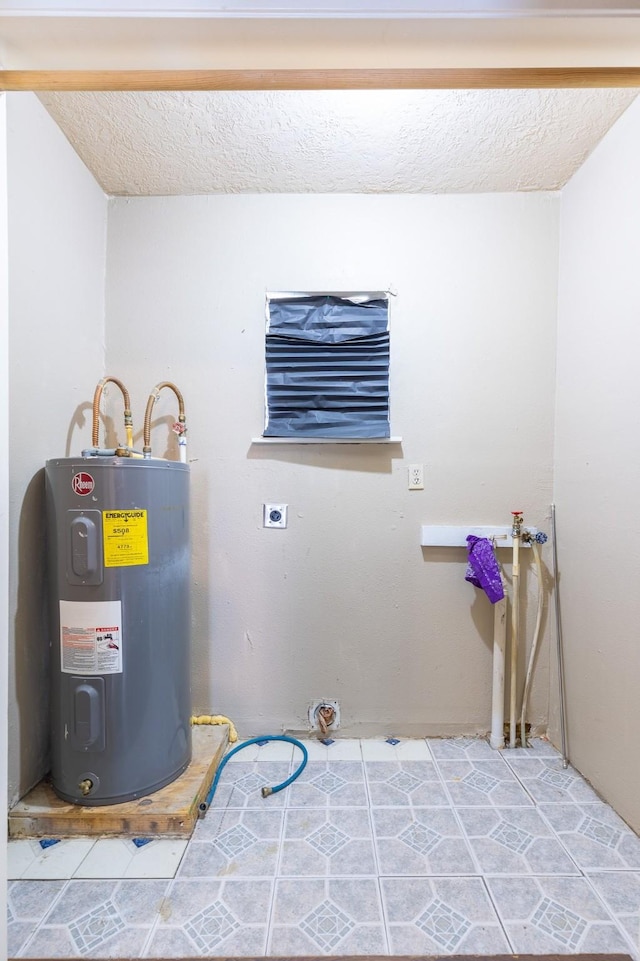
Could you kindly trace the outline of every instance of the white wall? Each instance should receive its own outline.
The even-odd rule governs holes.
[[[266,12],[258,16],[193,16],[194,5],[174,15],[135,17],[123,3],[110,4],[121,14],[109,12],[106,0],[99,3],[102,16],[68,16],[69,3],[45,0],[46,15],[19,0],[14,0],[12,12],[6,14],[6,0],[0,8],[0,58],[7,70],[112,70],[233,69],[237,70],[310,69],[502,68],[636,66],[640,61],[640,25],[634,16],[548,16],[478,17],[453,15],[451,5],[437,4],[452,15],[431,18],[383,17],[269,17],[263,3],[250,5]],[[541,13],[539,0],[529,6]],[[66,10],[56,17],[55,8]],[[246,15],[249,6],[241,4]]]
[[[0,366],[0,406],[3,431],[8,435],[9,425],[8,345],[9,339],[8,264],[7,160],[7,95],[0,95]],[[2,624],[8,624],[9,574],[9,459],[4,457],[0,472],[0,618]],[[6,824],[7,804],[7,754],[8,744],[6,720],[8,716],[8,643],[7,632],[3,630],[0,641],[0,735],[0,818]],[[3,882],[0,886],[0,957],[7,956],[6,886]],[[0,878],[4,880],[7,876],[7,849],[4,841],[0,846]]]
[[[419,537],[422,523],[509,523],[511,509],[523,509],[528,523],[544,528],[551,498],[558,202],[557,195],[454,196],[223,196],[110,200],[107,272],[107,370],[129,386],[138,428],[149,390],[161,379],[174,380],[185,394],[193,475],[194,709],[230,714],[245,734],[304,728],[308,701],[320,696],[340,699],[345,733],[438,734],[485,731],[489,726],[492,614],[488,600],[463,580],[465,552],[421,551]],[[403,435],[402,447],[267,447],[250,444],[263,427],[264,294],[267,289],[378,289],[389,284],[399,292],[392,304],[392,434]],[[545,646],[540,661],[531,719],[546,728],[549,668]],[[175,404],[167,391],[155,409],[154,452],[164,453]],[[290,521],[286,532],[261,529],[261,504],[271,501],[289,503]],[[407,491],[407,464],[425,463],[425,492]],[[528,637],[532,631],[534,576],[529,573]]]
[[[75,453],[82,444],[73,422],[87,419],[87,403],[104,370],[104,283],[107,199],[33,93],[8,94],[8,149],[10,428],[10,540],[9,629],[10,663],[9,726],[9,795],[13,800],[34,784],[47,770],[48,734],[48,640],[44,592],[43,469],[46,458],[66,455],[69,444]]]
[[[640,686],[640,646],[638,642],[640,555],[640,448],[638,444],[640,309],[638,254],[640,246],[640,184],[637,161],[640,150],[640,102],[634,102],[563,191],[561,228],[555,490],[557,506],[570,751],[571,759],[634,828],[640,830],[640,780],[636,718]]]

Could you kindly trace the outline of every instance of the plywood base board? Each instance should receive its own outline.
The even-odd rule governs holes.
[[[158,835],[177,837],[190,837],[198,818],[198,806],[206,796],[228,743],[228,725],[215,726],[197,726],[193,728],[193,748],[192,761],[182,775],[170,784],[151,795],[123,803],[94,807],[73,805],[57,797],[48,781],[42,781],[11,809],[9,816],[9,837],[138,836]]]

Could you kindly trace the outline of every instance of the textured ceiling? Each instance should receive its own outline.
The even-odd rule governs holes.
[[[562,187],[636,95],[634,89],[544,90],[233,92],[72,92],[40,94],[42,101],[106,192],[113,195],[180,195],[213,193],[304,192],[412,193],[419,192],[478,192],[555,190]]]

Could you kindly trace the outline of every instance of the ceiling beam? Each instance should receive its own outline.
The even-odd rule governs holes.
[[[378,69],[174,70],[10,70],[0,71],[0,91],[127,91],[296,90],[419,89],[486,89],[640,87],[640,67],[555,67],[551,68],[402,68]]]

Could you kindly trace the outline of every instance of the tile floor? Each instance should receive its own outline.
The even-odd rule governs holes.
[[[229,760],[207,818],[199,822],[190,842],[160,839],[61,841],[43,849],[37,841],[10,841],[9,932],[11,957],[159,957],[395,954],[628,953],[640,961],[640,840],[572,768],[564,770],[557,752],[541,739],[531,749],[494,753],[485,741],[472,739],[386,741],[337,740],[329,747],[309,741],[309,764],[291,788],[264,800],[259,788],[285,779],[298,763],[299,750],[280,742],[249,747]]]

